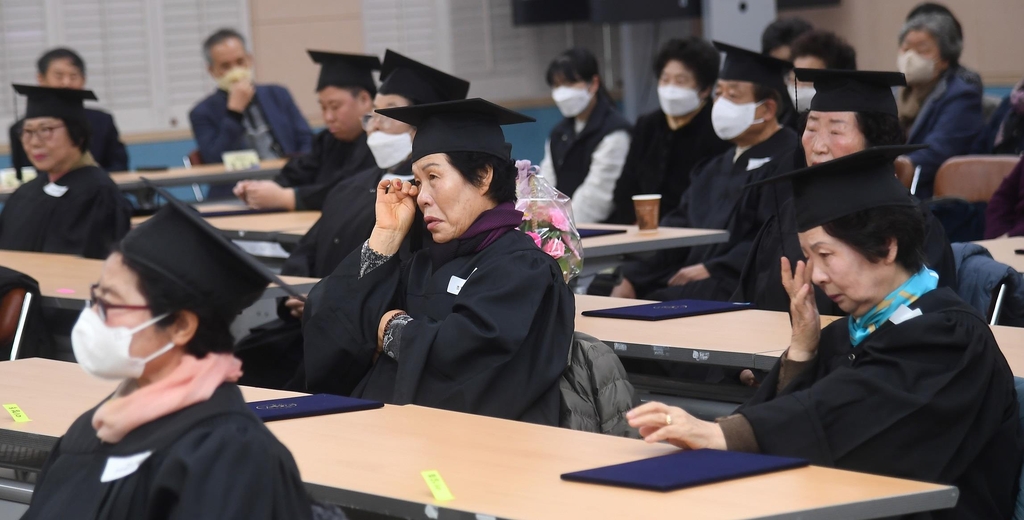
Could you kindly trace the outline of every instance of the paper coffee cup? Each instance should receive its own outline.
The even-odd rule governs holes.
[[[637,222],[640,232],[653,232],[657,231],[659,219],[661,196],[660,194],[642,194],[633,196],[634,205]]]

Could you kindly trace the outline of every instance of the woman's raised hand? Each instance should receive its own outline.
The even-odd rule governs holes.
[[[369,243],[371,249],[383,255],[392,255],[397,252],[402,241],[412,226],[417,209],[416,198],[419,190],[418,186],[400,179],[381,180],[377,187],[375,209],[376,221]]]
[[[782,283],[790,298],[790,311],[792,326],[792,336],[790,348],[787,353],[787,357],[795,361],[807,361],[815,356],[820,339],[821,329],[820,315],[818,311],[811,279],[812,266],[802,261],[798,261],[795,274],[787,257],[781,257],[781,269]]]

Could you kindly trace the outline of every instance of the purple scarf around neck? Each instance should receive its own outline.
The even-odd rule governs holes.
[[[457,257],[482,251],[496,241],[507,232],[518,229],[522,222],[523,213],[515,209],[514,203],[507,202],[498,205],[492,209],[482,212],[469,228],[459,237],[444,244],[435,244],[429,248],[434,271],[440,267]]]

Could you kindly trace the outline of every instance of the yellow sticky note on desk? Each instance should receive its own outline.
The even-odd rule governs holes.
[[[420,472],[436,500],[441,501],[446,501],[453,500],[454,497],[438,471],[434,470],[428,470]]]
[[[11,415],[15,422],[29,422],[31,421],[18,405],[14,404],[4,404],[3,406],[6,411]]]

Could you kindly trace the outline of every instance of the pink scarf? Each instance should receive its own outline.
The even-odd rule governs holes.
[[[190,355],[184,355],[179,366],[165,378],[137,390],[126,396],[112,398],[97,408],[92,420],[92,426],[96,429],[98,438],[107,443],[117,443],[135,428],[200,402],[207,401],[223,382],[236,382],[242,374],[241,361],[230,354],[219,354],[209,353],[202,360]]]

